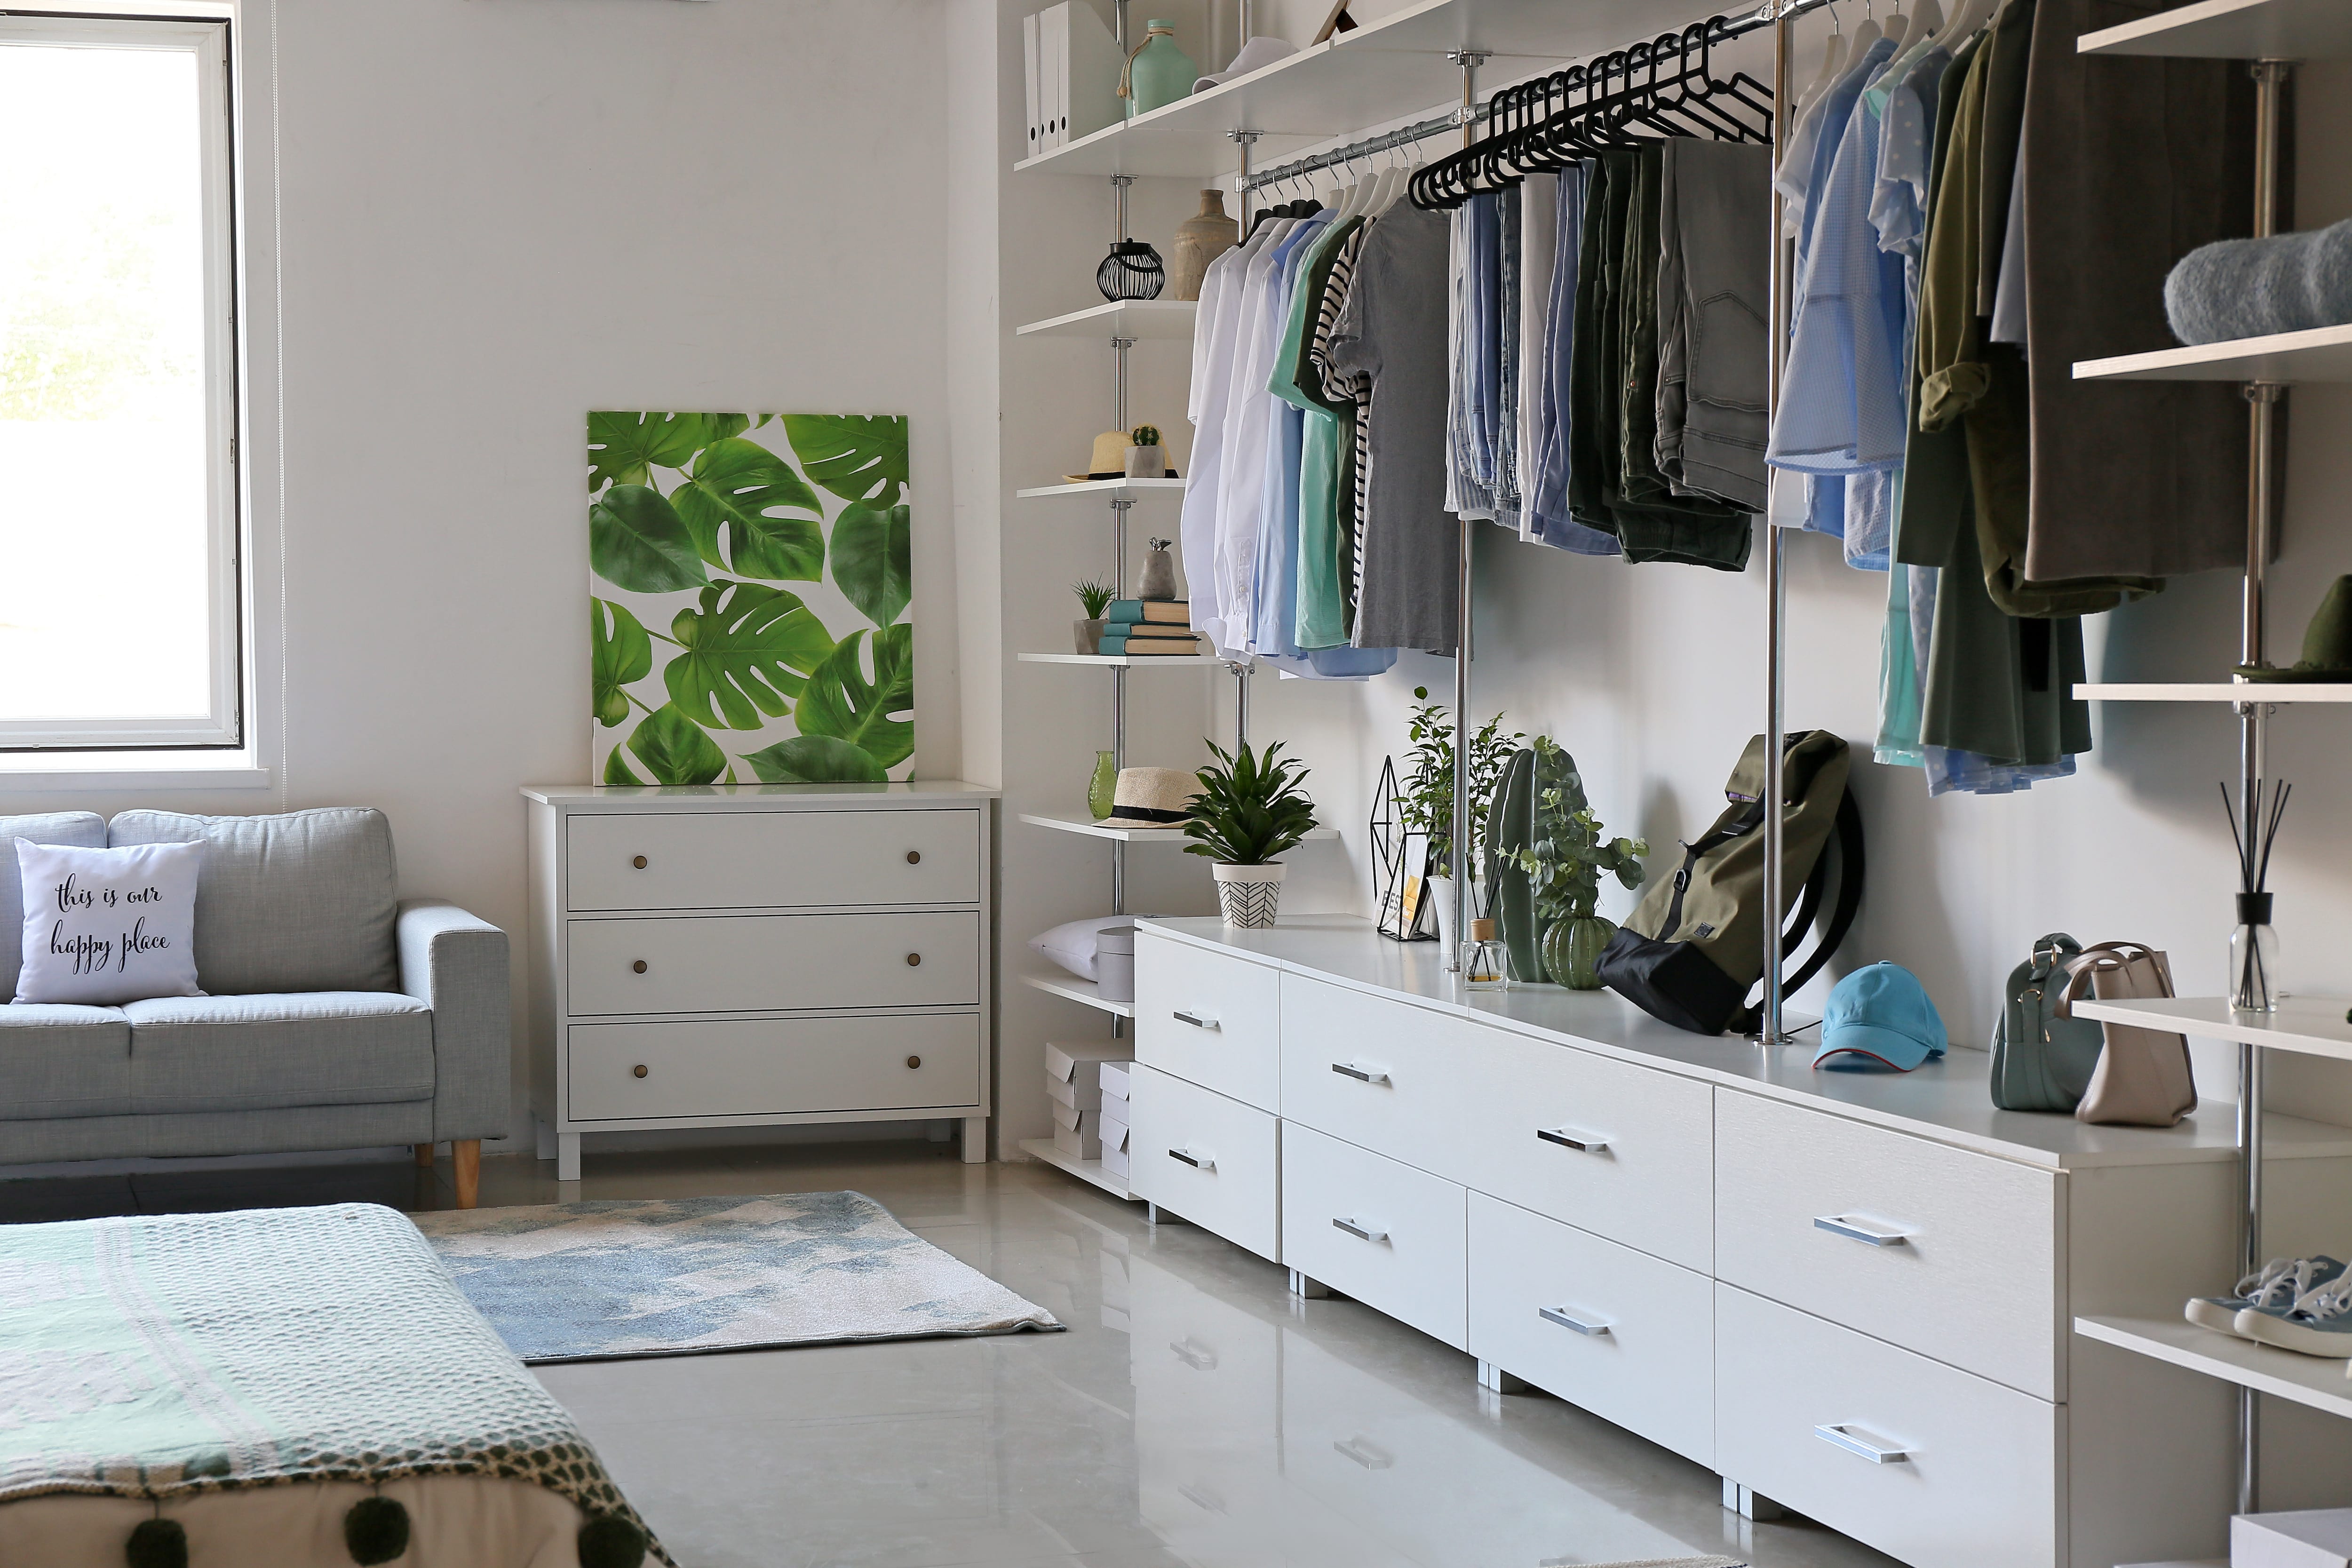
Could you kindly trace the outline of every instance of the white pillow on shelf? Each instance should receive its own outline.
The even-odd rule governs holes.
[[[16,847],[24,910],[21,966],[15,1003],[108,1005],[156,997],[199,995],[193,936],[198,874],[204,846],[199,843],[158,844],[116,848],[86,848],[38,845],[19,839]]]
[[[1066,922],[1030,940],[1028,945],[1045,958],[1072,973],[1090,982],[1097,980],[1097,953],[1098,933],[1104,931],[1131,928],[1133,916],[1107,916]]]

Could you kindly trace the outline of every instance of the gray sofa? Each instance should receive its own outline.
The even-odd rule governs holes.
[[[266,816],[198,816],[139,809],[105,820],[89,812],[0,817],[0,1001],[16,994],[24,922],[15,840],[91,847],[201,840],[194,952],[203,996],[143,1000],[119,1007],[0,1005],[0,1165],[85,1159],[339,1150],[409,1143],[426,1164],[437,1142],[450,1142],[460,1205],[477,1202],[480,1139],[506,1133],[509,1100],[509,942],[503,931],[444,901],[398,900],[391,828],[380,811],[331,808]]]

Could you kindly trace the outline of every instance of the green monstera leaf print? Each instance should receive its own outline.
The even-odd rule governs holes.
[[[817,581],[822,577],[825,549],[820,499],[792,466],[765,447],[740,437],[715,441],[698,455],[687,480],[672,493],[671,500],[691,534],[701,559],[740,575],[775,580]],[[807,517],[773,515],[779,511],[810,513]],[[720,556],[723,532],[727,556]]]
[[[631,734],[626,746],[650,772],[652,784],[669,785],[706,784],[718,781],[729,769],[729,761],[709,735],[674,704],[667,704],[647,715]],[[614,781],[609,761],[606,783],[633,781]]]
[[[591,564],[596,574],[622,588],[639,593],[658,594],[698,587],[709,580],[692,536],[668,500],[649,486],[614,485],[591,507]]]
[[[886,769],[909,757],[913,744],[911,626],[900,625],[876,630],[872,638],[874,674],[870,683],[864,673],[861,648],[867,634],[853,631],[810,677],[797,707],[798,724],[803,735],[826,735],[858,745]]]
[[[616,727],[628,718],[631,703],[624,688],[651,673],[651,637],[626,606],[591,596],[593,713],[603,727]]]
[[[671,633],[682,651],[666,665],[663,679],[677,710],[705,727],[757,730],[770,718],[786,715],[790,700],[801,697],[806,675],[823,666],[835,646],[826,629],[796,595],[781,589],[719,579],[701,590],[698,609],[682,609],[673,620]]]
[[[624,744],[616,744],[607,755],[601,783],[609,785],[630,786],[645,786],[648,781],[637,776],[627,762],[627,752]]]
[[[697,452],[712,441],[738,434],[750,425],[748,416],[737,414],[696,414],[593,412],[588,415],[591,494],[609,484],[650,485],[652,466],[683,469]]]
[[[896,502],[908,480],[908,424],[905,416],[880,416],[787,415],[782,417],[787,437],[810,480],[844,500],[887,505]]]
[[[834,524],[831,549],[834,580],[846,598],[879,627],[893,624],[911,599],[910,508],[904,504],[885,508],[856,500],[845,506]]]
[[[788,738],[762,750],[742,756],[762,782],[786,784],[808,783],[884,782],[887,776],[884,767],[859,745],[828,736],[805,734]]]

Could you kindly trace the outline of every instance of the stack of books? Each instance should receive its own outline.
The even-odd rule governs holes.
[[[1190,627],[1188,600],[1114,600],[1105,612],[1107,626],[1097,650],[1105,655],[1192,657],[1203,652],[1203,646]]]
[[[1102,1115],[1104,1105],[1101,1068],[1108,1063],[1130,1061],[1133,1054],[1130,1044],[1047,1044],[1045,1079],[1055,1122],[1055,1144],[1063,1152],[1082,1162],[1105,1159]],[[1118,1108],[1122,1117],[1119,1130],[1123,1166],[1126,1104],[1123,1095]]]

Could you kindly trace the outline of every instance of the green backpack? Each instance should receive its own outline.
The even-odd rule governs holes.
[[[2084,949],[2069,933],[2048,933],[2034,943],[2031,958],[2011,970],[2005,990],[2003,1009],[1992,1037],[1991,1100],[2001,1110],[2073,1114],[2093,1079],[2104,1045],[2104,1030],[2098,1023],[2056,1011],[2069,984],[2064,966]]]
[[[1861,818],[1847,786],[1851,758],[1846,742],[1828,731],[1790,732],[1784,752],[1781,910],[1763,909],[1765,737],[1753,737],[1725,789],[1729,806],[1703,837],[1685,845],[1684,863],[1672,878],[1654,885],[1602,953],[1598,967],[1601,982],[1664,1022],[1706,1035],[1756,1028],[1761,1010],[1746,1000],[1761,975],[1764,922],[1785,918],[1783,954],[1792,955],[1819,914],[1834,871],[1837,900],[1811,955],[1784,976],[1784,994],[1792,994],[1824,965],[1849,931],[1864,890],[1864,859]]]

